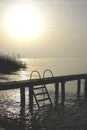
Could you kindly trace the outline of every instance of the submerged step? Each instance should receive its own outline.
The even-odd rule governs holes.
[[[48,93],[46,92],[40,92],[38,93],[34,94],[36,95],[43,95]]]
[[[39,102],[47,100],[49,100],[49,98],[45,98],[43,99],[38,99],[37,101]]]

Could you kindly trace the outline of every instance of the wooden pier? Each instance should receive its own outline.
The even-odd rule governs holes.
[[[65,83],[68,81],[75,81],[73,80],[77,81],[77,96],[81,95],[80,94],[81,82],[81,80],[84,80],[84,91],[86,98],[87,96],[87,73],[85,74],[81,74],[69,75],[61,76],[51,77],[38,79],[34,79],[28,80],[18,81],[8,82],[0,83],[0,90],[5,90],[3,91],[7,90],[18,89],[18,88],[20,89],[20,93],[21,105],[23,108],[25,105],[25,88],[28,87],[29,89],[29,104],[31,111],[33,108],[33,87],[35,86],[50,84],[54,84],[55,90],[55,100],[56,104],[57,104],[59,96],[59,82],[61,85],[61,101],[64,102],[65,98]]]

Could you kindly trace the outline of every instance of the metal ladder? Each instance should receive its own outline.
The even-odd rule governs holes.
[[[38,109],[39,109],[43,106],[45,106],[45,101],[49,101],[49,102],[52,106],[52,102],[49,94],[45,84],[44,85],[38,86],[33,86],[33,95],[35,99]],[[40,73],[36,70],[35,70],[33,71],[32,71],[30,75],[30,79],[32,79],[32,75],[35,73],[37,73],[40,79],[41,79],[41,77]],[[45,75],[45,72],[48,70],[45,70],[43,74],[43,79]],[[40,104],[43,103],[43,105]]]

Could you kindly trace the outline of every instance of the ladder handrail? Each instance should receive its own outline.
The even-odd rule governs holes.
[[[37,73],[39,77],[39,79],[41,79],[41,75],[40,75],[39,71],[35,70],[33,70],[30,75],[30,81],[32,79],[33,73]],[[33,94],[37,104],[37,105],[39,109],[39,105],[36,97],[34,93],[34,92],[33,90]],[[44,91],[44,89],[42,88],[43,93]],[[41,87],[43,86],[42,84]]]
[[[54,77],[53,74],[53,73],[50,69],[46,69],[43,73],[43,78],[45,78],[45,75],[47,71],[51,73],[52,77]]]
[[[41,76],[39,71],[35,70],[33,70],[30,75],[30,80],[31,80],[34,72],[38,74],[40,80],[41,78]],[[41,86],[42,86],[42,85],[41,84]]]
[[[53,72],[49,69],[45,69],[47,70],[44,70],[43,74],[43,78],[45,78],[45,74],[47,71],[51,73],[52,77],[54,77],[53,74]],[[48,92],[48,96],[51,104],[52,106],[52,102],[49,94]],[[44,83],[45,90],[48,91],[45,84]],[[45,95],[44,96],[45,98]]]
[[[33,70],[30,75],[30,81],[32,79],[33,73],[37,73],[40,79],[41,79],[41,75],[40,75],[39,71],[35,70]],[[39,109],[39,105],[37,101],[36,97],[34,93],[34,90],[33,93],[36,103]],[[42,86],[42,85],[41,84],[41,86]]]
[[[41,76],[39,72],[40,71],[34,70],[33,70],[30,75],[30,78],[31,80],[34,72],[38,74],[38,75],[41,80]]]

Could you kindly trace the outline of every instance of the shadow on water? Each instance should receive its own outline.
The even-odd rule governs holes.
[[[39,110],[30,111],[29,108],[29,106],[21,107],[20,108],[20,113],[19,118],[13,118],[9,117],[9,118],[5,116],[0,116],[0,126],[6,130],[17,130],[15,129],[22,130],[74,130],[72,129],[79,130],[87,130],[87,98],[84,98],[82,95],[81,97],[72,99],[66,99],[64,103],[65,104],[60,103],[59,102],[57,106],[53,105],[53,107],[51,107],[48,105],[47,107],[43,107]]]
[[[20,114],[19,118],[15,118],[13,119],[12,117],[2,116],[0,114],[0,125],[1,129],[0,130],[3,128],[3,129],[8,130],[41,130],[40,124],[38,118],[37,113],[36,115],[36,111],[32,112],[28,109],[21,107],[20,108]]]
[[[81,96],[81,98],[73,100],[73,104],[70,105],[69,103],[68,105],[66,101],[65,104],[60,104],[56,107],[50,111],[46,114],[46,118],[43,120],[44,124],[44,125],[46,128],[46,130],[71,130],[75,129],[76,130],[87,130],[87,100],[86,98],[82,98]]]

